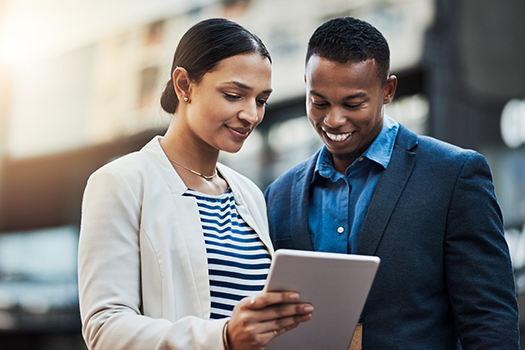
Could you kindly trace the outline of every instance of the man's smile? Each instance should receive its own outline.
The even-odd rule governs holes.
[[[330,133],[323,130],[328,138],[333,141],[335,142],[339,142],[346,141],[353,133],[353,132],[337,134]]]

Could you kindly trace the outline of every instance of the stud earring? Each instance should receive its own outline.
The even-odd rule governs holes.
[[[184,99],[184,102],[188,102],[189,101],[188,97],[184,97],[183,101]]]

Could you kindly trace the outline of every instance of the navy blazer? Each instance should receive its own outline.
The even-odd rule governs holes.
[[[429,137],[419,136],[400,126],[390,163],[382,175],[370,202],[358,243],[357,254],[380,256],[381,264],[363,312],[363,350],[403,349],[431,350],[460,349],[519,349],[519,317],[512,268],[503,229],[502,216],[495,195],[490,169],[484,157],[475,151],[463,149]],[[265,193],[267,203],[271,237],[276,249],[283,248],[313,250],[308,225],[308,211],[309,189],[318,153],[287,172],[268,187]]]

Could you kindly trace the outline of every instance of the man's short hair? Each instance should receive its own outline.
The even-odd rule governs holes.
[[[343,17],[330,20],[318,27],[309,40],[306,58],[306,65],[313,54],[325,59],[342,64],[366,61],[373,58],[378,68],[378,76],[383,85],[388,78],[390,62],[390,53],[388,43],[382,34],[372,25],[364,21],[351,17]]]

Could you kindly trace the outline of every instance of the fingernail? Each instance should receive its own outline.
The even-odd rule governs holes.
[[[313,306],[305,306],[304,309],[304,311],[309,313],[313,312],[314,309]]]
[[[299,296],[297,293],[293,293],[289,295],[289,299],[292,300],[296,300],[300,297]]]

